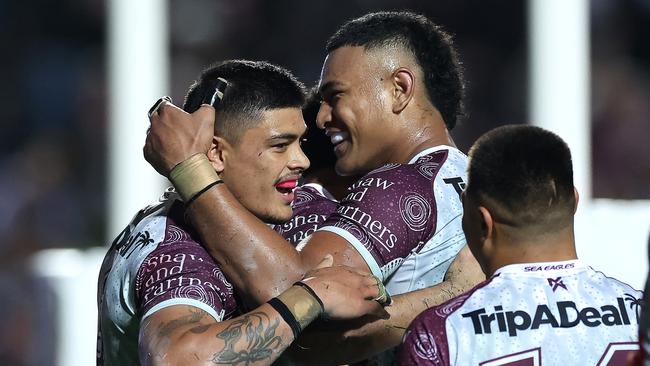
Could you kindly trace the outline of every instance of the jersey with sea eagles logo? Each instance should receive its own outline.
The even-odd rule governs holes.
[[[409,327],[405,335],[399,357],[401,365],[460,365],[513,366],[624,365],[629,351],[638,349],[638,325],[642,293],[619,281],[594,270],[578,260],[557,262],[514,264],[503,267],[487,280],[465,294],[421,313]]]

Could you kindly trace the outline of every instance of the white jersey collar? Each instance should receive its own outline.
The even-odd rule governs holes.
[[[522,263],[506,265],[495,271],[494,276],[502,273],[507,274],[531,274],[542,273],[565,272],[566,270],[570,270],[574,271],[578,269],[588,268],[588,266],[578,259],[564,261],[548,262]]]
[[[306,183],[301,186],[306,187],[310,187],[316,190],[323,196],[331,200],[336,201],[337,201],[335,197],[323,186],[318,183],[312,182],[310,183]]]
[[[464,155],[461,151],[454,147],[446,145],[440,145],[432,147],[426,149],[419,152],[409,160],[408,164],[414,164],[417,160],[423,156],[428,155],[436,151],[448,149],[449,150],[454,150]]]

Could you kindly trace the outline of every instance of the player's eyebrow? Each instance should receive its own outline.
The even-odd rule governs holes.
[[[342,86],[341,82],[335,81],[329,81],[319,87],[318,94],[322,97],[324,96],[323,95],[331,90]]]
[[[267,141],[282,140],[294,140],[298,138],[302,138],[303,135],[304,137],[304,133],[300,136],[294,133],[281,133],[279,134],[275,134],[269,137]]]

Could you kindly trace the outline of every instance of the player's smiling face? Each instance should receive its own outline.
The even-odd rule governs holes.
[[[323,66],[319,87],[321,96],[323,101],[317,117],[317,125],[324,129],[332,144],[337,157],[336,170],[340,175],[349,175],[368,172],[390,161],[388,145],[394,139],[385,120],[386,115],[390,113],[389,103],[390,91],[387,75],[381,74],[384,70],[377,59],[378,55],[373,52],[366,52],[363,47],[344,46],[333,51],[328,55]]]
[[[293,199],[293,191],[301,174],[309,165],[309,161],[300,148],[300,140],[306,129],[301,110],[297,108],[283,108],[264,111],[260,123],[242,134],[236,144],[226,146],[223,151],[223,170],[220,175],[231,192],[248,210],[267,223],[279,223],[290,219],[292,214],[291,203]]]

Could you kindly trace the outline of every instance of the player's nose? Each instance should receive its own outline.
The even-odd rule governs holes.
[[[325,128],[325,124],[331,121],[332,108],[328,103],[324,102],[323,101],[320,105],[319,111],[318,111],[316,119],[316,124],[318,128],[323,129]]]
[[[308,158],[304,153],[300,146],[298,144],[292,151],[291,158],[288,165],[289,169],[303,171],[309,168],[310,162]]]

